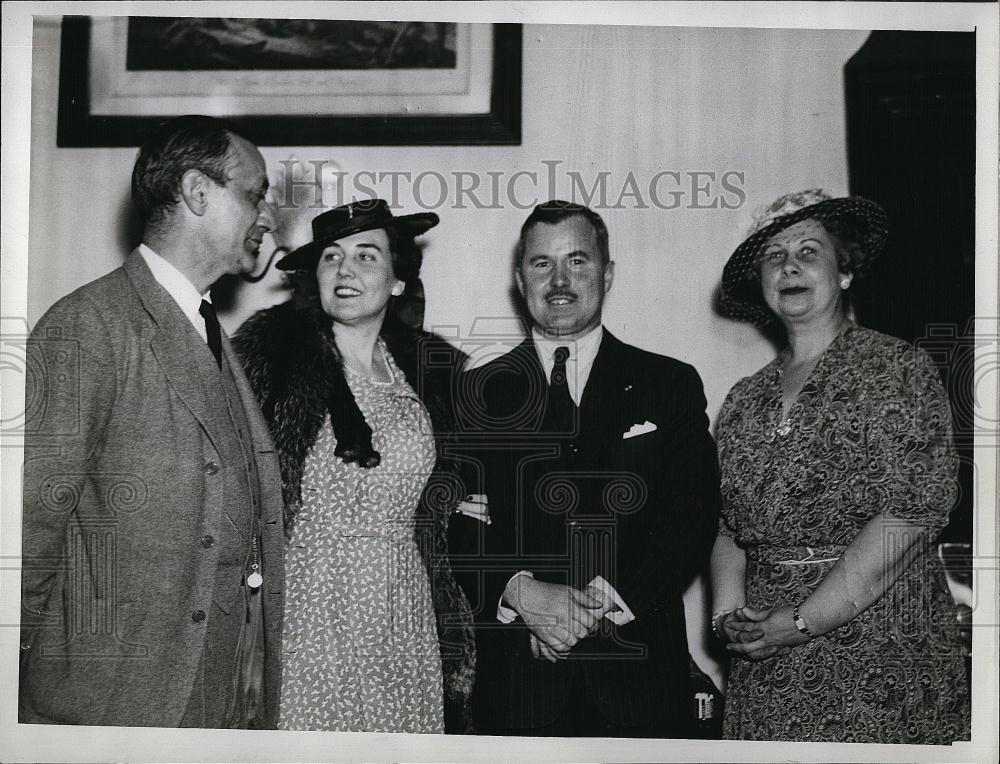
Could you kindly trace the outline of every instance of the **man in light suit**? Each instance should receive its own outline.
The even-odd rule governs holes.
[[[133,199],[145,223],[143,242],[116,270],[61,299],[38,322],[29,341],[23,508],[22,624],[19,722],[128,726],[274,727],[277,711],[283,579],[283,513],[277,458],[256,401],[213,311],[208,289],[220,276],[252,271],[263,234],[272,226],[264,161],[255,147],[223,121],[191,115],[166,122],[141,148],[132,174]]]
[[[476,612],[477,677],[473,695],[473,720],[480,733],[527,735],[678,737],[689,735],[690,673],[682,594],[707,559],[715,536],[719,500],[716,452],[709,434],[702,383],[693,367],[622,343],[601,326],[603,302],[613,283],[614,264],[609,258],[607,230],[599,215],[584,206],[555,201],[537,207],[523,225],[516,255],[515,280],[533,324],[530,337],[507,354],[469,372],[461,386],[458,414],[464,430],[463,455],[470,466],[469,499],[450,524],[453,565]]]

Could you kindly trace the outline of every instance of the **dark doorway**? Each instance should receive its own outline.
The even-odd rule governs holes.
[[[848,150],[851,193],[877,202],[887,211],[892,229],[886,250],[856,287],[855,302],[859,323],[917,344],[929,352],[938,365],[951,399],[956,443],[960,458],[961,499],[940,541],[971,543],[974,475],[972,438],[976,427],[973,393],[973,337],[975,253],[975,33],[876,31],[845,67]]]

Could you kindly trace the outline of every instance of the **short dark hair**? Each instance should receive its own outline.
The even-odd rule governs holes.
[[[526,233],[534,226],[538,224],[545,224],[554,225],[572,217],[579,216],[587,220],[595,232],[602,266],[607,265],[610,260],[608,230],[601,216],[586,206],[557,199],[536,206],[522,226],[519,238],[515,251],[515,264],[516,268],[521,268],[525,247]]]
[[[180,199],[181,179],[188,170],[197,169],[221,186],[228,182],[229,156],[232,135],[243,137],[232,125],[221,119],[198,115],[186,115],[161,123],[141,147],[133,169],[131,185],[133,201],[144,225],[154,228],[161,224],[169,211]]]
[[[394,275],[406,284],[407,289],[418,279],[423,260],[422,251],[416,244],[413,236],[400,232],[395,226],[390,226],[385,229],[387,235],[391,252]]]

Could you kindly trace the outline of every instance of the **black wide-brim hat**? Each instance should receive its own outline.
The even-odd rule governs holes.
[[[732,318],[761,325],[775,318],[764,301],[758,274],[758,267],[762,251],[770,239],[779,232],[799,222],[812,219],[823,223],[833,220],[850,220],[858,232],[859,253],[849,264],[852,273],[856,275],[862,272],[879,253],[887,240],[889,229],[887,216],[881,206],[861,197],[831,198],[818,189],[783,196],[763,211],[752,232],[737,248],[730,257],[723,270],[720,305],[724,314]]]
[[[429,212],[398,216],[393,215],[387,203],[381,199],[371,199],[342,205],[319,215],[312,220],[313,241],[295,249],[275,264],[278,269],[289,270],[315,269],[323,249],[339,239],[367,230],[395,228],[400,233],[413,237],[420,235],[438,224],[439,218],[437,214]]]

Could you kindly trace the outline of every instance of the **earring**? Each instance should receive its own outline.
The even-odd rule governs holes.
[[[845,278],[840,281],[840,286],[842,290],[846,290],[850,285],[851,281],[851,279],[847,278]]]

